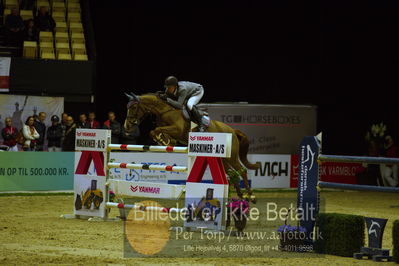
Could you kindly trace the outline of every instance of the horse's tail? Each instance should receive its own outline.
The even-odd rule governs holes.
[[[260,168],[260,164],[258,163],[253,164],[248,161],[247,156],[249,148],[249,140],[247,136],[241,131],[237,129],[234,129],[235,133],[239,141],[239,157],[242,163],[244,164],[247,169],[256,170]]]

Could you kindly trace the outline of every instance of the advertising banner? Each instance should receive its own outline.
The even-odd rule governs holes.
[[[11,57],[0,57],[0,92],[8,92],[9,90],[9,77],[10,71]]]
[[[358,184],[357,176],[364,168],[361,163],[332,162],[324,162],[319,166],[320,176],[321,181],[338,183],[353,184]],[[290,187],[295,188],[298,186],[298,155],[296,154],[291,156],[291,176]]]
[[[382,248],[382,243],[384,230],[388,219],[381,218],[365,217],[367,228],[368,237],[369,247],[378,249]]]
[[[231,148],[232,136],[231,134],[221,133],[196,132],[195,132],[190,132],[189,137],[189,149],[188,156],[197,156],[220,157],[231,157]]]
[[[187,218],[184,222],[184,227],[203,228],[214,230],[224,230],[226,225],[225,223],[224,210],[225,202],[228,197],[228,185],[195,183],[187,182],[186,187],[186,193],[185,208],[187,208]]]
[[[131,197],[140,197],[163,198],[170,199],[175,198],[179,198],[182,194],[184,190],[184,185],[171,185],[164,183],[150,182],[152,183],[146,182],[139,182],[120,180],[110,180],[110,189],[116,194],[120,196]]]
[[[320,151],[321,145],[315,136],[307,136],[302,141],[299,148],[298,187],[297,214],[300,218],[300,225],[306,229],[307,236],[310,240],[310,235],[313,231],[314,224],[319,210],[319,193],[317,189],[318,179],[318,173],[319,169],[317,161]]]
[[[106,191],[105,184],[105,176],[97,176],[79,175],[75,174],[74,179],[74,215],[81,215],[97,217],[105,217],[105,195]]]
[[[242,130],[248,137],[250,142],[249,153],[254,154],[293,154],[297,153],[297,149],[303,137],[316,134],[316,130],[317,110],[316,106],[306,105],[267,105],[239,103],[231,103],[227,104],[200,104],[201,108],[206,108],[211,119],[223,122],[235,129]]]
[[[0,191],[45,191],[68,190],[73,190],[73,181],[74,171],[73,167],[74,163],[74,152],[0,152]]]
[[[28,117],[33,115],[37,115],[41,112],[45,112],[47,116],[45,121],[46,127],[51,126],[51,115],[57,115],[61,120],[61,115],[64,111],[64,97],[47,97],[35,96],[13,95],[0,95],[0,132],[5,126],[4,118],[11,117],[12,119],[12,125],[20,130],[25,123]],[[0,134],[0,143],[2,143],[2,137]]]
[[[78,128],[80,129],[76,129],[75,148],[75,150],[80,151],[96,151],[105,152],[107,149],[106,144],[106,140],[111,137],[111,130],[95,129],[86,129]]]
[[[252,188],[290,188],[290,183],[291,155],[279,155],[271,154],[273,155],[259,154],[252,154],[248,156],[249,161],[253,162],[253,163],[257,162],[261,165],[260,169],[255,171],[251,170],[248,171],[251,181]]]

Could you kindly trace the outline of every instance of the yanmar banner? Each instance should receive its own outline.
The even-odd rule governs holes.
[[[75,149],[79,151],[96,151],[103,152],[107,150],[106,141],[108,139],[110,139],[111,135],[111,130],[97,129],[87,129],[78,128],[76,131],[75,145]]]
[[[188,156],[197,156],[220,157],[231,157],[231,153],[232,133],[220,133],[198,132],[190,132],[189,137],[189,147]]]

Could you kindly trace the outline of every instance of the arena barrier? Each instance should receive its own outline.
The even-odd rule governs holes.
[[[74,197],[75,203],[74,216],[63,215],[64,218],[81,218],[85,219],[100,218],[100,220],[105,220],[109,219],[109,208],[119,208],[121,218],[126,218],[124,209],[135,209],[148,211],[173,212],[182,212],[182,209],[176,208],[169,208],[150,206],[145,207],[139,204],[124,204],[122,197],[159,198],[176,200],[180,199],[185,189],[186,185],[178,185],[161,183],[143,182],[137,182],[113,179],[109,176],[109,169],[114,168],[121,168],[162,171],[187,172],[187,184],[200,182],[208,164],[211,169],[211,174],[215,184],[224,186],[224,191],[228,193],[228,183],[223,166],[221,162],[221,157],[230,157],[231,145],[231,134],[199,132],[189,134],[194,136],[188,139],[196,140],[195,135],[202,134],[216,137],[206,137],[202,139],[216,139],[220,142],[208,144],[204,141],[204,145],[226,145],[223,154],[215,154],[215,151],[205,157],[201,152],[191,151],[186,147],[110,144],[111,131],[105,130],[77,129],[76,134],[76,143],[75,150],[82,151],[75,174]],[[115,150],[132,151],[136,151],[136,153],[131,153],[133,157],[139,158],[141,152],[188,153],[188,166],[142,164],[118,162],[110,162],[110,153]],[[88,169],[93,161],[98,176],[93,176],[87,175]],[[109,198],[109,192],[111,188],[118,202],[111,202]],[[88,190],[91,195],[91,200],[87,203],[86,196]],[[104,195],[97,189],[104,183],[103,187]],[[96,198],[103,198],[102,202],[95,202]],[[91,181],[90,187],[83,193],[84,190],[88,185]],[[86,184],[78,188],[80,182]],[[93,205],[97,207],[98,211],[93,209]],[[80,195],[78,191],[83,191]]]
[[[399,193],[399,188],[391,187],[371,186],[363,185],[345,184],[320,181],[319,165],[323,162],[352,162],[372,164],[399,164],[399,158],[372,157],[352,156],[328,155],[321,154],[321,135],[316,136],[309,136],[304,138],[301,143],[299,149],[298,182],[298,192],[297,211],[301,216],[300,225],[305,228],[308,233],[309,241],[311,243],[310,234],[314,228],[316,215],[319,213],[320,205],[320,197],[319,193],[322,188],[327,188],[347,190],[356,190],[369,191],[388,192]]]

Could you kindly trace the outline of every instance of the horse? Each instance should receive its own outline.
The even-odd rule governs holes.
[[[134,125],[139,125],[144,119],[150,115],[155,117],[156,128],[150,131],[150,136],[155,143],[167,146],[184,145],[188,145],[188,135],[191,128],[191,122],[184,117],[182,110],[176,109],[165,101],[161,99],[159,93],[150,93],[138,96],[132,93],[127,95],[129,99],[127,107],[127,115],[124,124],[125,134],[132,132]],[[231,157],[222,159],[225,170],[229,177],[230,181],[234,185],[238,197],[248,199],[255,203],[255,198],[252,194],[252,192],[248,182],[247,169],[256,170],[261,166],[257,163],[253,164],[248,161],[247,157],[249,145],[249,141],[246,135],[239,130],[235,130],[224,123],[216,120],[211,120],[209,127],[207,128],[207,132],[232,133],[232,142]],[[245,196],[241,191],[239,183],[239,175],[243,180],[247,193]],[[199,131],[197,127],[191,131]]]

